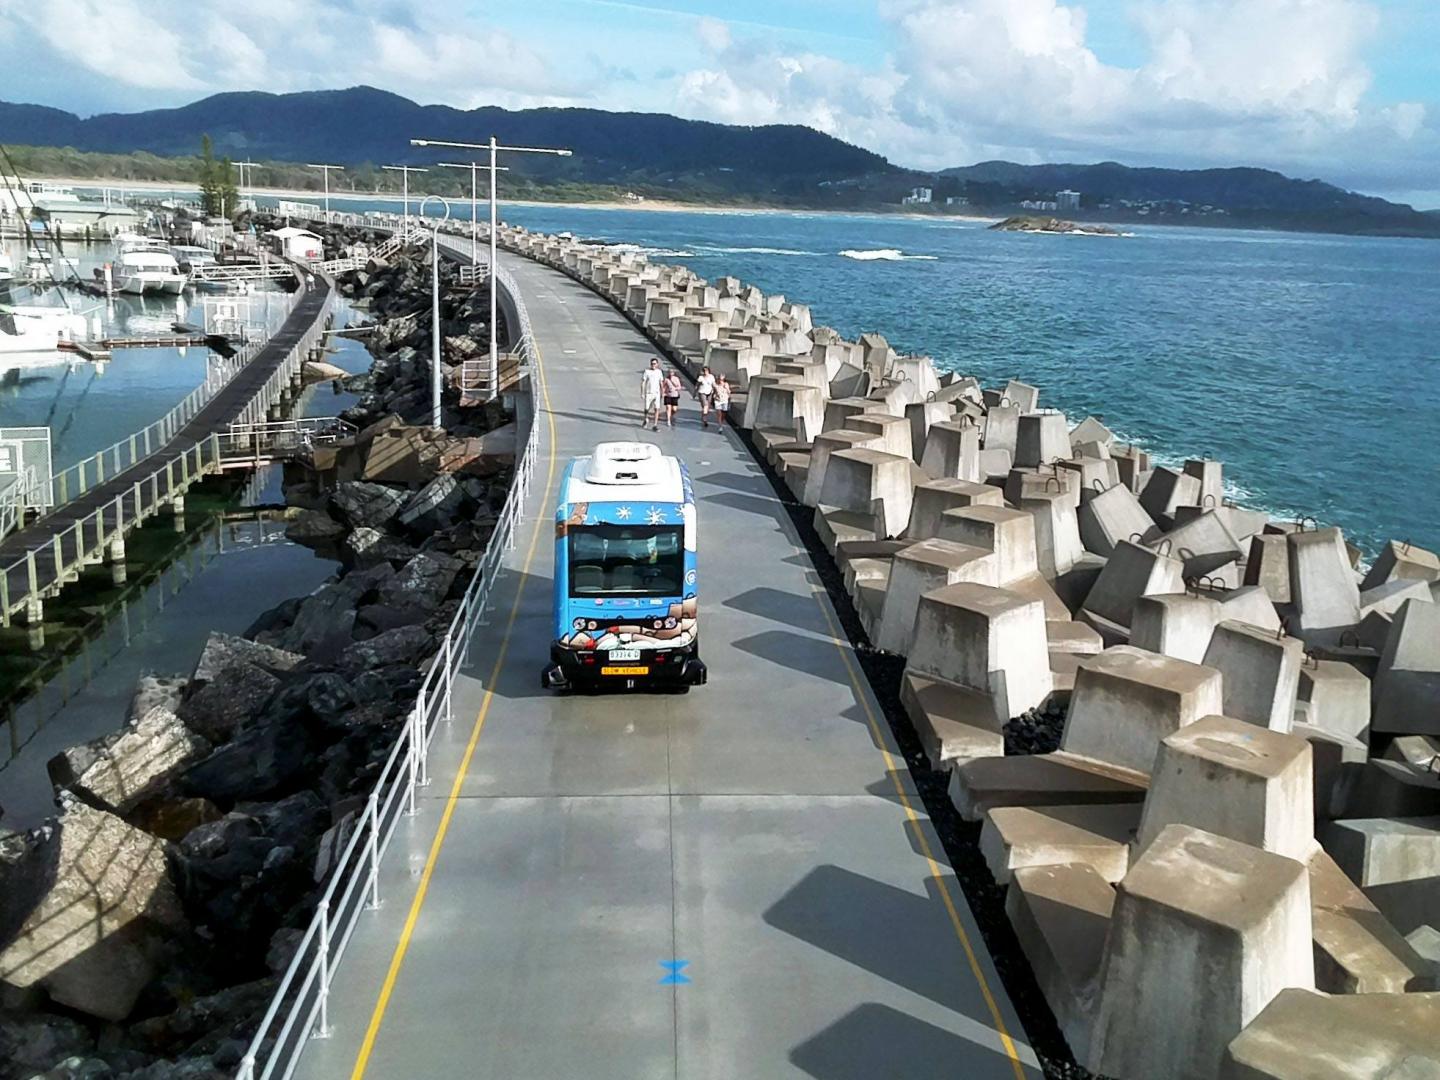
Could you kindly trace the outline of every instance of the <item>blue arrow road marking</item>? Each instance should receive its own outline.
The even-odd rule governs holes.
[[[687,976],[681,973],[681,969],[690,965],[688,960],[659,961],[661,967],[668,969],[669,973],[659,980],[659,985],[679,985],[688,984],[693,981]]]

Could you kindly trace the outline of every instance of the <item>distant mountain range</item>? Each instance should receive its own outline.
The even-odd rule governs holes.
[[[281,162],[326,161],[352,166],[435,162],[441,155],[464,161],[467,150],[437,151],[409,146],[411,137],[483,143],[494,133],[502,142],[571,148],[575,156],[511,155],[506,162],[513,171],[501,182],[574,191],[578,184],[633,190],[653,198],[841,209],[894,209],[918,186],[932,189],[932,202],[907,205],[906,210],[934,212],[963,208],[1002,215],[1028,207],[1080,218],[1293,228],[1350,233],[1440,236],[1440,215],[1346,191],[1318,180],[1298,180],[1255,168],[1186,170],[1128,167],[1117,163],[1025,165],[994,161],[930,173],[898,167],[879,155],[799,125],[736,126],[681,119],[670,115],[553,108],[512,111],[489,106],[470,110],[420,105],[393,93],[363,86],[343,90],[277,94],[251,92],[218,94],[179,108],[85,117],[45,106],[0,103],[0,142],[118,154],[195,155],[202,135],[211,135],[217,155]],[[1062,191],[1080,192],[1079,206],[1047,206]],[[369,183],[392,179],[367,167],[361,173]]]

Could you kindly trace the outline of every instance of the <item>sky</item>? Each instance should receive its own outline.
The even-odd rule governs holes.
[[[1440,201],[1440,0],[731,0],[723,5],[692,0],[472,0],[446,4],[419,0],[63,0],[0,0],[0,100],[48,104],[84,115],[176,106],[222,90],[296,91],[372,84],[419,101],[464,107],[556,105],[657,112],[737,124],[802,123],[878,152],[902,166],[937,168],[999,158],[1021,162],[1118,160],[1127,164],[1190,167],[1259,165],[1434,209]]]

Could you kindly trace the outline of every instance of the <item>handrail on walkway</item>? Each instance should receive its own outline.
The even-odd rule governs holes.
[[[380,903],[379,867],[401,817],[416,814],[419,788],[428,784],[428,751],[437,727],[453,720],[452,697],[455,681],[465,661],[476,626],[489,604],[492,587],[507,551],[513,549],[536,465],[539,424],[533,420],[495,529],[438,650],[425,664],[426,676],[395,743],[331,873],[327,887],[238,1069],[237,1080],[290,1080],[309,1037],[329,1033],[328,996],[335,972],[362,912],[375,909]],[[532,346],[528,335],[523,343],[528,361]]]

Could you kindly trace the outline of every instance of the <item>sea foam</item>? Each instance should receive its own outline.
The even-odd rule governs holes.
[[[907,254],[898,249],[874,249],[864,250],[846,249],[839,252],[840,256],[861,261],[905,261],[914,260],[935,261],[939,257],[931,255]]]

